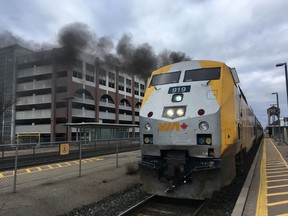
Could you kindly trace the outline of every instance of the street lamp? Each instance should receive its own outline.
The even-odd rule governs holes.
[[[69,123],[69,103],[70,105],[69,101],[74,99],[74,97],[67,97],[62,99],[66,101],[66,124]],[[66,140],[67,142],[69,138],[68,133],[68,125],[66,125]]]
[[[287,64],[285,61],[284,63],[280,63],[276,64],[276,67],[279,67],[284,66],[285,68],[285,72],[286,84],[286,88],[287,102],[287,106],[288,104],[288,80],[287,75],[288,77],[287,72]]]
[[[278,117],[277,115],[278,119],[278,138],[280,142],[280,109],[279,105],[278,92],[273,92],[272,95],[276,95],[277,104],[278,112]]]

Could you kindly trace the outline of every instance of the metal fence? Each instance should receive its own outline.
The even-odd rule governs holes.
[[[133,139],[129,139],[81,141],[50,143],[42,143],[16,144],[0,145],[0,149],[1,153],[0,158],[0,193],[9,191],[14,192],[20,187],[22,188],[29,187],[32,185],[51,182],[55,179],[67,178],[67,176],[81,176],[83,172],[89,172],[98,165],[92,161],[101,161],[101,156],[109,154],[116,154],[114,166],[118,167],[118,153],[128,151],[140,149],[139,142],[139,138]]]

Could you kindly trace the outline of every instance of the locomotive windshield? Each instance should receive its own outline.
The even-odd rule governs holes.
[[[216,68],[205,68],[189,70],[185,71],[184,82],[199,81],[211,80],[215,80],[220,79],[220,68],[218,67]]]
[[[178,72],[174,72],[162,74],[158,74],[153,76],[150,84],[152,86],[167,84],[172,83],[177,83],[179,82],[180,74],[181,76],[181,71],[176,71]]]

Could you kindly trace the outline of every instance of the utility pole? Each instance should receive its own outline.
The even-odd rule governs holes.
[[[65,131],[66,140],[67,142],[69,138],[69,134],[68,127],[67,123],[69,123],[69,115],[70,117],[69,112],[70,109],[69,108],[70,101],[74,99],[74,97],[67,97],[62,99],[66,101],[66,133]]]

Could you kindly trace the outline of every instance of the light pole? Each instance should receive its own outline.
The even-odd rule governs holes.
[[[277,115],[278,119],[278,138],[280,142],[280,109],[279,105],[278,92],[273,92],[272,95],[276,95],[277,104],[278,112],[278,117]]]
[[[69,103],[70,105],[69,101],[74,99],[74,97],[66,97],[68,98],[64,98],[62,99],[66,101],[66,124],[69,123]],[[69,137],[68,134],[68,125],[66,125],[66,140],[67,142],[69,138],[67,137]]]
[[[284,63],[280,63],[276,64],[276,67],[279,67],[284,66],[285,70],[286,85],[286,90],[287,102],[287,106],[288,104],[288,79],[287,75],[288,77],[287,72],[287,64],[285,61]]]

